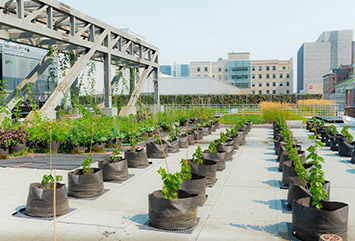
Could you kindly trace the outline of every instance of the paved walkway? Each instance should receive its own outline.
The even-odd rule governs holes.
[[[105,183],[105,189],[110,189],[105,194],[94,200],[69,199],[69,204],[73,211],[57,219],[57,240],[234,240],[290,240],[289,232],[291,220],[291,215],[282,203],[287,197],[287,191],[279,188],[281,181],[281,174],[277,169],[278,165],[271,140],[273,131],[269,128],[258,128],[254,127],[247,137],[247,144],[238,150],[232,162],[227,162],[225,171],[217,173],[217,182],[213,188],[207,188],[208,199],[204,205],[198,209],[199,223],[191,234],[170,233],[144,230],[142,226],[148,221],[148,193],[162,188],[160,176],[157,172],[160,166],[165,167],[165,160],[149,159],[154,163],[145,169],[129,169],[130,174],[135,175],[122,184],[114,183]],[[26,218],[12,217],[15,208],[26,203],[29,183],[39,181],[47,171],[21,168],[0,168],[0,174],[2,178],[0,198],[0,240],[51,240],[53,236],[53,221]],[[355,215],[354,211],[355,201],[355,190],[354,186],[355,176],[355,165],[348,163],[349,158],[339,158],[327,148],[321,151],[322,156],[326,157],[326,178],[331,181],[331,199],[345,202],[350,205],[349,222],[349,240],[355,240]],[[178,171],[180,167],[179,160],[186,157],[186,149],[181,149],[179,153],[169,154],[168,160],[170,171]],[[205,137],[201,149],[206,149],[209,141],[219,136],[219,130],[211,136]],[[304,142],[308,142],[305,136],[309,133],[302,130],[294,130],[296,137],[302,138]],[[67,171],[58,171],[67,183]],[[187,149],[190,158],[197,145]]]

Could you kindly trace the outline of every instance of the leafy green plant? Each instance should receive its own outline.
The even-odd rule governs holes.
[[[130,136],[129,143],[130,143],[130,147],[132,152],[135,152],[137,142],[136,137],[137,136]]]
[[[122,160],[121,156],[119,156],[122,151],[122,149],[120,145],[117,145],[117,148],[111,153],[111,157],[113,162],[117,162]]]
[[[176,140],[176,133],[174,129],[172,128],[171,127],[169,134],[169,141],[172,142]],[[177,127],[176,129],[178,129]]]
[[[203,155],[202,151],[201,146],[198,146],[195,152],[194,154],[193,152],[192,158],[192,162],[196,164],[203,164]]]
[[[47,175],[45,174],[42,179],[41,184],[42,188],[44,188],[50,181],[50,188],[52,189],[54,186],[54,180],[57,184],[58,183],[61,182],[63,178],[64,177],[60,175],[56,175],[55,180],[54,179],[54,178],[51,174]]]
[[[335,137],[338,133],[337,129],[335,125],[330,125],[329,127],[328,125],[328,129]]]
[[[224,144],[226,142],[227,138],[225,133],[223,132],[221,132],[220,135],[220,139],[218,139],[216,143],[217,145]]]
[[[346,138],[349,143],[353,142],[353,137],[350,133],[349,130],[349,126],[344,126],[342,130],[341,129],[341,133],[345,138],[346,136]]]
[[[191,170],[191,166],[187,164],[187,160],[185,159],[181,159],[180,163],[181,165],[181,170],[180,172],[183,179],[184,180],[190,180],[192,177]]]
[[[322,119],[320,125],[321,129],[322,128],[325,126],[325,122],[324,119]]]
[[[88,158],[84,159],[82,163],[83,171],[83,173],[84,175],[90,172],[93,173],[94,171],[90,168],[93,161],[92,155],[91,152],[88,156]]]
[[[217,151],[215,142],[210,142],[209,146],[208,147],[209,152],[212,153],[216,153]]]
[[[173,173],[175,174],[169,173],[167,173],[164,168],[161,167],[158,171],[158,172],[161,176],[164,185],[161,192],[163,192],[162,193],[166,199],[177,199],[178,197],[178,192],[179,188],[183,181],[180,173],[179,172]]]
[[[323,143],[320,141],[320,137],[317,133],[317,131],[315,127],[313,127],[314,135],[309,136],[309,139],[315,141],[315,145],[312,145],[306,150],[310,152],[308,156],[307,155],[307,160],[311,159],[312,161],[309,162],[309,164],[313,164],[313,166],[310,171],[310,177],[309,175],[310,185],[310,194],[311,192],[313,198],[312,200],[312,204],[315,208],[320,209],[322,208],[321,200],[328,199],[328,194],[327,194],[323,185],[325,183],[324,174],[321,163],[324,163],[324,158],[320,157],[318,153],[318,149],[323,147]]]
[[[155,135],[154,138],[154,144],[160,144],[160,142],[161,140],[159,135]]]

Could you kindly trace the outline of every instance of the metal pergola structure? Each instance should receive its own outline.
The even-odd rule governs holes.
[[[149,76],[153,77],[155,89],[154,95],[155,103],[158,104],[158,61],[159,49],[143,40],[91,17],[56,0],[0,0],[0,39],[11,41],[45,49],[54,46],[59,50],[72,50],[77,58],[75,63],[65,77],[56,87],[39,111],[44,115],[53,112],[75,81],[88,62],[92,59],[104,62],[104,106],[112,109],[112,85],[114,81],[110,67],[112,63],[119,63],[126,66],[131,66],[142,70],[127,106],[120,110],[121,117],[131,113],[139,97],[142,84]],[[9,108],[13,108],[16,102],[14,97],[17,89],[22,94],[26,89],[27,84],[36,82],[40,74],[49,64],[50,58],[46,55],[42,61],[16,88],[7,98]],[[32,112],[27,117],[31,118]]]

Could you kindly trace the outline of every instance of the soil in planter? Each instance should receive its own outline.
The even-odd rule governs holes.
[[[102,170],[97,168],[89,168],[94,171],[93,173],[89,172],[84,175],[83,173],[83,169],[78,169],[68,173],[68,195],[73,197],[82,198],[88,198],[98,196],[103,194],[104,190],[103,177]]]
[[[311,205],[312,199],[309,197],[293,200],[292,221],[292,232],[294,236],[302,240],[313,241],[318,241],[321,234],[332,234],[340,236],[344,240],[348,240],[348,216],[349,208],[348,204],[339,202],[322,201],[323,209],[318,210]]]
[[[142,148],[140,149],[136,149],[135,152],[130,151],[132,150],[125,151],[125,159],[127,159],[128,165],[128,167],[133,168],[143,168],[149,166],[149,164],[145,150]]]
[[[151,143],[147,143],[146,146],[146,151],[148,158],[157,158],[161,159],[168,156],[168,147],[167,143],[163,143],[163,149],[160,143],[159,144]],[[165,157],[164,155],[165,152]]]
[[[216,181],[217,162],[209,160],[203,160],[203,164],[194,164],[189,158],[188,163],[191,167],[191,172],[195,173],[201,176],[205,176],[206,178],[206,185],[210,185],[215,183]]]
[[[180,186],[180,189],[185,191],[191,194],[198,194],[198,205],[203,204],[206,200],[206,177],[204,176],[200,176],[194,173],[190,173],[192,174],[192,178],[189,180],[183,180],[183,182]]]
[[[99,168],[102,169],[103,175],[103,180],[106,181],[123,181],[128,179],[129,177],[128,168],[128,164],[126,159],[122,159],[119,161],[114,162],[111,156],[105,156],[104,161],[100,161],[98,165]]]
[[[50,184],[47,184],[43,189],[40,183],[32,183],[29,188],[29,192],[26,205],[26,214],[30,216],[39,217],[53,217],[53,193],[54,189],[50,188]],[[69,212],[69,208],[68,201],[66,186],[65,184],[57,183],[56,186],[56,215],[63,215]]]
[[[190,194],[182,190],[178,190],[178,199],[165,199],[163,194],[159,191],[155,191],[148,195],[149,205],[149,215],[150,225],[157,228],[163,229],[182,230],[190,228],[195,225],[197,216],[198,196],[197,194]]]

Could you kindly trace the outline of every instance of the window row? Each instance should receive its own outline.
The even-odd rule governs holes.
[[[258,94],[266,94],[270,94],[270,90],[267,90],[263,92],[261,89],[260,91],[259,89]],[[287,89],[285,93],[287,94],[290,94],[290,91],[288,90]],[[276,94],[276,90],[272,90],[272,94]],[[279,90],[279,94],[283,94],[283,90]],[[256,91],[254,90],[253,89],[252,94],[256,94]]]
[[[259,87],[262,87],[263,85],[262,81],[261,83],[260,81],[258,84]],[[272,82],[272,86],[275,87],[276,87],[276,82]],[[270,85],[270,83],[268,82],[266,82],[266,87],[269,87]],[[253,82],[252,85],[252,87],[255,87],[256,85],[257,84]],[[286,86],[290,86],[290,82],[286,82]],[[279,85],[281,87],[283,86],[283,82],[280,82]]]
[[[281,72],[279,75],[279,78],[284,78],[284,76]],[[263,78],[262,74],[260,74],[259,73],[258,78],[261,79]],[[272,74],[272,78],[274,79],[276,78],[276,74]],[[252,74],[252,79],[255,79],[256,75],[254,74]],[[285,74],[286,78],[290,78],[290,74],[286,74],[286,76]],[[270,75],[268,74],[266,74],[266,78],[269,79],[270,77]]]
[[[265,66],[265,70],[268,71],[271,69],[270,66]],[[263,70],[263,66],[258,66],[258,70],[261,71]],[[252,71],[255,71],[256,70],[256,66],[252,66]],[[276,66],[272,66],[272,70],[275,71],[276,71]],[[285,70],[286,70],[286,66],[282,66],[282,69]]]

